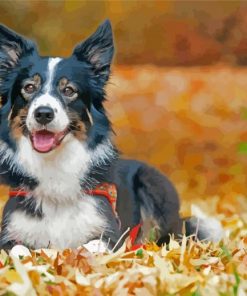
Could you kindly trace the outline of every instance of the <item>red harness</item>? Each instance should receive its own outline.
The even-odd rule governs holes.
[[[95,189],[83,191],[83,193],[94,196],[102,196],[108,200],[116,217],[119,222],[119,225],[121,225],[120,222],[117,211],[116,212],[117,194],[117,189],[115,184],[109,183],[101,183],[94,188]],[[135,245],[135,242],[142,224],[138,224],[130,230],[129,236],[131,245],[132,245],[132,250],[139,249],[137,248],[142,247],[142,245]],[[19,196],[22,197],[26,197],[29,193],[30,192],[21,189],[15,188],[17,189],[11,189],[9,192],[9,196],[10,198]]]
[[[117,216],[116,208],[117,194],[117,190],[115,184],[107,183],[101,183],[92,190],[88,190],[84,191],[83,192],[89,195],[100,196],[104,196],[109,202],[115,215]],[[26,197],[29,193],[30,192],[20,189],[16,188],[18,189],[11,189],[9,192],[9,197],[15,197],[19,196],[22,197]]]

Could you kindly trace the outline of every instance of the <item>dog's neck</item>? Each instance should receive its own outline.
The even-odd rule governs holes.
[[[60,204],[76,202],[82,195],[83,186],[87,188],[94,185],[94,180],[90,179],[89,174],[91,170],[104,165],[115,157],[114,150],[110,140],[106,140],[100,144],[93,150],[89,150],[86,145],[77,140],[76,138],[69,134],[66,137],[61,145],[51,152],[44,154],[36,152],[32,147],[30,141],[27,137],[22,136],[18,143],[17,154],[17,160],[28,173],[38,180],[39,184],[33,193],[37,199],[43,202],[47,201]]]

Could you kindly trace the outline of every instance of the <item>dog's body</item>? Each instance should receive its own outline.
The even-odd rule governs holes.
[[[129,227],[131,228],[143,221],[148,222],[152,221],[151,227],[158,225],[162,231],[162,239],[167,241],[169,233],[180,233],[180,220],[178,215],[179,205],[177,195],[172,185],[167,179],[154,169],[142,163],[136,161],[119,159],[110,142],[102,143],[92,155],[87,155],[77,142],[68,137],[64,147],[52,157],[52,161],[38,156],[36,151],[23,149],[23,159],[18,157],[18,164],[22,164],[26,168],[40,181],[37,187],[24,199],[20,197],[10,198],[5,208],[4,217],[6,226],[3,227],[3,240],[11,246],[18,241],[34,248],[46,247],[50,245],[61,248],[70,247],[76,247],[98,238],[103,234],[103,239],[106,243],[109,237],[111,241],[111,246],[115,245],[121,234]],[[101,182],[115,184],[117,188],[117,211],[121,224],[121,228],[108,202],[105,198],[83,194],[82,182],[87,188]],[[80,172],[80,179],[76,176],[78,171]]]
[[[3,26],[0,26],[0,92],[4,105],[1,111],[1,122],[0,135],[1,139],[0,154],[1,182],[20,191],[25,189],[27,193],[24,198],[17,194],[8,201],[4,209],[1,238],[1,247],[8,248],[19,242],[33,248],[53,246],[58,248],[75,247],[101,237],[106,243],[110,238],[110,246],[114,245],[127,228],[143,222],[143,230],[155,227],[159,230],[159,244],[169,240],[169,234],[179,235],[182,230],[182,223],[179,217],[179,201],[176,191],[167,178],[154,169],[141,162],[120,159],[117,150],[111,142],[111,126],[103,108],[104,94],[104,87],[109,77],[113,48],[112,33],[110,23],[106,20],[93,35],[75,48],[72,56],[67,59],[40,57],[34,44]],[[101,183],[114,184],[117,189],[117,217],[107,199],[97,195],[88,194],[88,190]]]

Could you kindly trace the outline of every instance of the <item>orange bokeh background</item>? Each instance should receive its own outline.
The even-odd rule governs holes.
[[[124,156],[146,161],[166,173],[174,182],[183,200],[207,200],[209,205],[216,197],[218,209],[228,214],[244,210],[243,204],[239,205],[238,198],[247,196],[247,157],[245,145],[247,141],[247,70],[245,66],[247,62],[247,3],[239,1],[211,2],[193,1],[8,1],[0,1],[0,21],[6,25],[32,39],[36,40],[43,55],[68,56],[76,44],[94,31],[105,18],[109,18],[113,26],[116,48],[112,77],[107,87],[108,95],[107,109],[117,135],[114,139]]]

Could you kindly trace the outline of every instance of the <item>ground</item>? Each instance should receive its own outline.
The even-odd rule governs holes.
[[[108,96],[106,107],[113,123],[116,134],[115,141],[124,155],[146,161],[167,174],[174,183],[181,197],[181,214],[186,216],[202,210],[204,214],[217,218],[224,228],[225,238],[218,243],[196,242],[184,236],[179,243],[173,240],[168,247],[158,248],[154,242],[147,242],[144,249],[131,252],[129,244],[123,246],[116,254],[104,255],[100,254],[92,255],[84,249],[59,251],[55,250],[32,251],[22,248],[15,250],[9,258],[2,250],[0,257],[0,292],[15,292],[19,295],[96,295],[207,295],[246,295],[247,291],[247,131],[247,69],[220,65],[212,67],[171,68],[160,68],[152,66],[118,67],[113,69],[111,82],[107,88]],[[7,197],[7,188],[1,188],[1,207]],[[21,251],[23,256],[15,258]]]

